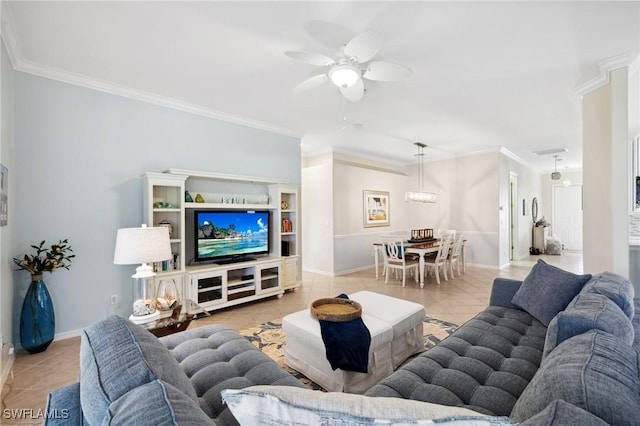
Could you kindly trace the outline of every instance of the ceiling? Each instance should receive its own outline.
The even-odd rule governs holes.
[[[299,2],[140,1],[120,2],[18,1],[4,3],[3,32],[12,62],[20,70],[299,137],[304,157],[332,151],[398,165],[414,163],[415,141],[426,143],[426,161],[506,149],[539,171],[553,170],[553,157],[534,155],[533,151],[566,147],[559,169],[579,167],[581,162],[580,86],[601,76],[601,64],[606,61],[630,62],[640,51],[640,3],[636,1],[616,2],[489,2],[373,1]],[[380,31],[386,39],[376,59],[400,63],[412,68],[412,75],[400,82],[366,81],[365,97],[355,104],[344,100],[336,87],[329,84],[298,94],[291,90],[301,81],[318,73],[318,68],[286,57],[284,51],[303,50],[332,56],[355,35],[369,29]]]

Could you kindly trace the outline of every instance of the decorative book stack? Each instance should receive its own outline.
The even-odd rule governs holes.
[[[283,218],[282,221],[282,232],[284,233],[288,233],[293,232],[293,230],[292,221],[286,218]]]

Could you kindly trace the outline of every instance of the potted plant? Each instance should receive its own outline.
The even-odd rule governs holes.
[[[35,252],[26,254],[22,257],[12,259],[19,269],[31,273],[31,282],[23,302],[20,320],[20,335],[22,347],[30,353],[36,353],[44,351],[53,340],[55,332],[55,317],[54,310],[50,295],[43,280],[44,272],[54,272],[59,269],[64,269],[68,270],[75,255],[66,238],[48,247],[44,240],[38,245],[30,245]]]

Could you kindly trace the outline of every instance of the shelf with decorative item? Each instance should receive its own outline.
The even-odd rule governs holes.
[[[280,208],[282,212],[286,212],[295,213],[296,211],[296,201],[295,194],[289,193],[284,193],[284,192],[280,194],[281,199],[280,204]]]
[[[290,219],[284,216],[281,220],[281,233],[282,235],[291,234],[295,234],[295,227],[294,222]]]
[[[189,176],[193,178],[197,178],[215,180],[219,181],[234,182],[257,184],[281,184],[286,183],[286,180],[274,178],[256,177],[240,175],[234,175],[219,173],[171,168],[166,171],[166,173]]]
[[[211,208],[224,209],[236,209],[273,210],[277,207],[272,204],[263,204],[247,203],[243,204],[225,203],[203,203],[189,202],[185,204],[185,209],[207,209]]]
[[[187,191],[185,194],[185,208],[215,207],[218,208],[244,208],[248,206],[263,209],[270,205],[270,197],[266,194],[253,194],[231,193],[196,193],[195,195]]]

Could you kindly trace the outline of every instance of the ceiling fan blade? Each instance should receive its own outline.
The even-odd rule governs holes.
[[[356,102],[360,100],[363,96],[364,92],[364,82],[360,79],[351,86],[346,88],[340,88],[341,92],[346,99],[352,102]]]
[[[300,83],[294,88],[294,92],[300,92],[312,89],[318,87],[328,80],[327,74],[321,74],[309,78],[305,80]]]
[[[327,66],[331,65],[335,63],[334,59],[328,56],[316,53],[312,53],[295,51],[288,51],[284,54],[292,58],[312,65],[321,66]]]
[[[383,42],[383,38],[381,34],[372,30],[368,30],[356,36],[345,46],[344,53],[349,57],[355,57],[359,63],[363,63],[369,61],[377,54],[381,47]]]
[[[362,76],[370,80],[381,81],[394,81],[401,80],[407,77],[411,74],[411,69],[402,65],[394,63],[381,61],[374,61],[367,64],[367,68],[363,72]]]

